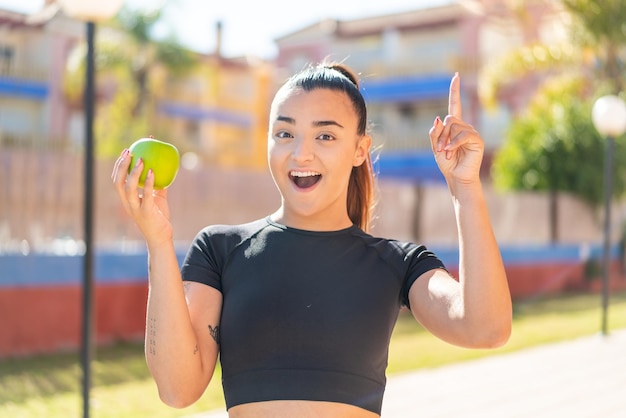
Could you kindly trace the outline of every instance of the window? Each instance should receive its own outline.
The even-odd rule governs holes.
[[[188,141],[195,146],[201,146],[201,131],[199,122],[194,120],[187,120],[185,128],[185,135]]]
[[[8,75],[11,69],[14,55],[14,49],[12,46],[0,44],[0,75]]]

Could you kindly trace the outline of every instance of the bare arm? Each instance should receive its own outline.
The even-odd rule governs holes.
[[[451,343],[468,347],[494,347],[504,344],[510,336],[512,312],[510,294],[503,263],[491,225],[479,175],[485,145],[477,131],[462,121],[460,94],[460,80],[457,74],[451,83],[449,113],[444,122],[437,119],[430,133],[433,151],[438,164],[448,184],[454,207],[459,239],[459,281],[454,280],[443,269],[427,273],[418,279],[411,288],[409,296],[414,317],[434,334]]]
[[[170,406],[179,407],[189,406],[200,398],[213,376],[219,350],[219,327],[222,297],[219,291],[203,284],[191,282],[182,282],[174,250],[166,247],[150,249],[150,287],[147,306],[145,347],[147,364],[157,384],[161,399]]]
[[[510,336],[512,310],[509,289],[500,254],[488,218],[486,206],[481,192],[467,189],[473,195],[465,200],[455,198],[454,203],[459,233],[459,280],[452,279],[444,270],[435,270],[425,274],[417,280],[412,287],[409,295],[413,314],[417,320],[434,334],[446,341],[461,346],[473,348],[488,348],[503,345]]]
[[[170,406],[185,407],[196,401],[205,390],[214,372],[219,346],[216,340],[220,317],[222,298],[218,291],[205,285],[194,283],[183,284],[174,247],[172,228],[170,224],[166,190],[153,191],[154,175],[148,173],[142,197],[138,188],[138,180],[142,167],[141,160],[129,175],[127,174],[130,158],[125,151],[116,162],[112,176],[116,190],[126,211],[133,219],[146,239],[149,257],[149,291],[146,322],[145,347],[147,364],[157,384],[161,399]]]

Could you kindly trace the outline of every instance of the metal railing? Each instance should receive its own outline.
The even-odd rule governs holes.
[[[45,69],[33,68],[33,66],[26,66],[16,65],[11,61],[0,58],[0,77],[6,77],[18,79],[38,81],[47,81],[49,70]]]

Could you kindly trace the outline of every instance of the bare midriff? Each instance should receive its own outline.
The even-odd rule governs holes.
[[[282,401],[276,401],[258,402],[234,406],[228,410],[229,418],[291,418],[295,417],[302,418],[331,418],[335,417],[348,418],[379,418],[379,415],[370,411],[351,405],[331,402],[311,401]]]

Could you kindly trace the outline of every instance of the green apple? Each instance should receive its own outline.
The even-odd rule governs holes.
[[[155,176],[154,183],[154,189],[164,189],[170,186],[177,175],[180,164],[180,156],[177,148],[172,144],[149,137],[150,138],[142,138],[133,143],[130,147],[131,162],[129,168],[129,173],[134,168],[138,158],[142,159],[144,166],[139,179],[139,186],[143,188],[148,171],[151,168]]]

